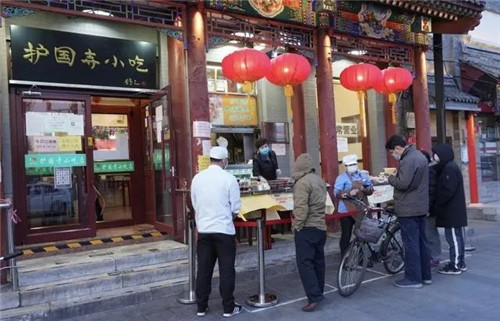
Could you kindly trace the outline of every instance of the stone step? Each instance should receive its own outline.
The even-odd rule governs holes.
[[[21,287],[53,282],[86,276],[90,276],[129,270],[144,266],[162,264],[186,258],[188,249],[186,245],[172,241],[164,240],[165,241],[154,242],[127,246],[123,246],[62,255],[50,257],[19,261],[18,265],[19,269],[19,283]]]

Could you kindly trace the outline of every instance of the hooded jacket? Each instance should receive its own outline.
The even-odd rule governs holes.
[[[439,144],[433,148],[433,152],[439,156],[439,162],[434,166],[437,176],[437,183],[435,203],[430,212],[436,216],[436,227],[455,228],[467,226],[467,216],[465,196],[463,177],[460,169],[454,161],[454,156],[452,148],[446,144]]]
[[[326,231],[325,215],[326,191],[326,185],[322,179],[314,173],[312,159],[309,154],[301,154],[297,159],[294,166],[293,177],[295,181],[294,192],[294,207],[293,211],[294,219],[292,223],[292,229],[297,231],[305,227],[314,227]]]
[[[395,212],[398,217],[407,217],[428,215],[429,210],[429,194],[428,190],[429,186],[428,162],[425,156],[412,145],[409,145],[402,154],[398,170],[396,175],[391,175],[388,180],[390,185],[394,186],[394,208]]]

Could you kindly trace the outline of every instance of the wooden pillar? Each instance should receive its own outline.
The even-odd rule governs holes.
[[[331,54],[333,50],[330,38],[326,30],[320,29],[317,34],[317,55],[318,65],[316,69],[317,95],[318,101],[319,123],[320,159],[321,163],[322,177],[326,183],[333,184],[338,174],[338,167],[339,169],[338,158],[336,128],[333,85],[333,80]]]
[[[468,118],[466,123],[467,135],[468,164],[469,168],[470,194],[470,199],[471,203],[479,203],[478,191],[477,168],[476,155],[475,132],[475,128],[474,113],[468,113]]]
[[[383,99],[384,107],[384,113],[385,133],[386,141],[392,136],[396,134],[397,134],[397,128],[396,124],[393,124],[392,115],[391,104],[388,99],[388,95],[384,95],[384,101]],[[395,160],[393,156],[388,153],[387,154],[387,166],[390,167],[396,168],[398,166],[398,162]]]
[[[304,99],[303,86],[299,85],[293,87],[293,96],[291,97],[292,113],[293,134],[292,141],[293,148],[294,158],[295,159],[300,155],[307,152],[306,140],[305,113]]]
[[[433,36],[433,44],[434,64],[435,86],[435,93],[436,115],[437,122],[436,126],[437,132],[437,142],[441,144],[446,143],[446,112],[444,102],[444,74],[443,53],[443,49],[442,34],[434,33]]]
[[[193,131],[193,125],[195,121],[200,125],[209,125],[210,120],[209,116],[208,93],[206,73],[205,31],[204,16],[203,10],[199,8],[199,3],[188,2],[187,7],[187,51],[189,95],[188,99],[191,131],[192,172],[193,176],[197,172],[198,156],[203,154],[202,144],[204,140],[210,139],[204,135],[206,137],[195,137],[195,131]],[[178,94],[173,91],[174,95]]]
[[[415,50],[415,67],[416,77],[413,82],[413,99],[415,118],[416,128],[415,130],[418,148],[430,152],[432,147],[430,123],[430,115],[428,95],[428,89],[425,48],[421,47],[417,47]],[[436,91],[438,90],[436,86]]]
[[[172,37],[167,37],[168,53],[168,70],[169,84],[171,88],[172,115],[172,127],[174,134],[176,145],[175,155],[176,159],[178,182],[175,188],[180,189],[186,188],[187,182],[190,180],[191,174],[190,162],[186,162],[185,159],[190,159],[189,152],[190,141],[189,122],[188,111],[186,107],[186,86],[185,67],[183,42]],[[182,241],[184,228],[182,201],[182,193],[175,193],[176,201],[176,219],[174,228],[177,241]]]

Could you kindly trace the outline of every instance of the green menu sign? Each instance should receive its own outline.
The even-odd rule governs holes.
[[[123,172],[133,172],[134,170],[134,162],[132,161],[109,161],[105,162],[95,162],[94,165],[94,173],[102,173]]]
[[[86,154],[25,154],[25,167],[29,168],[50,167],[65,167],[86,166]]]

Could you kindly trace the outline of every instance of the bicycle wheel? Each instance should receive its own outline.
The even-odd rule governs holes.
[[[337,278],[338,287],[340,295],[346,297],[352,295],[359,287],[364,278],[367,266],[368,259],[366,245],[363,241],[356,239],[351,242],[342,259],[339,268]]]
[[[400,272],[404,267],[404,247],[401,234],[400,228],[401,227],[397,226],[389,232],[389,237],[385,240],[381,250],[382,254],[384,267],[387,272],[391,274],[395,274]]]

